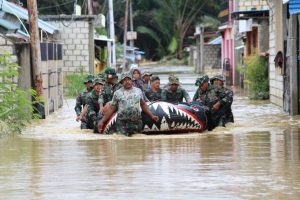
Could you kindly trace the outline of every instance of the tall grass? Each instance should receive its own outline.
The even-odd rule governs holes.
[[[15,63],[11,61],[11,55],[1,55],[0,58],[0,134],[8,133],[13,132],[20,132],[23,127],[33,118],[37,118],[41,117],[37,114],[34,114],[35,108],[32,106],[36,103],[42,102],[43,100],[36,96],[36,92],[32,89],[25,91],[18,88],[16,81],[19,76],[18,70],[19,66]],[[32,99],[36,99],[33,102]]]
[[[249,97],[252,99],[268,99],[269,97],[269,90],[268,69],[268,64],[267,59],[263,57],[256,54],[248,57],[247,57],[245,61],[246,67],[243,71],[243,72],[245,76],[245,83],[248,85],[249,89]]]
[[[68,97],[76,97],[79,93],[81,90],[85,88],[84,82],[86,78],[87,75],[82,73],[76,73],[72,74],[69,74],[65,76],[65,84],[64,95]]]

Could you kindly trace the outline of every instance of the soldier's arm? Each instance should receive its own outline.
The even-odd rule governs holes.
[[[142,99],[141,98],[140,103],[141,107],[143,112],[147,114],[152,120],[157,121],[159,120],[159,117],[154,115],[153,114],[150,110],[148,106],[144,100]]]
[[[99,121],[98,126],[98,132],[101,133],[102,131],[103,126],[104,124],[112,115],[117,109],[117,105],[119,101],[118,100],[117,93],[114,93],[113,97],[111,102],[107,104],[106,104],[105,108],[106,107],[103,118]]]
[[[187,103],[188,102],[192,102],[192,100],[189,95],[185,89],[181,89],[183,90],[183,96]]]
[[[91,98],[87,96],[86,99],[87,110],[87,114],[91,120],[95,121],[96,118],[96,114],[93,103],[92,98]]]
[[[89,106],[85,105],[82,112],[80,114],[77,118],[76,121],[80,121],[86,114],[88,111],[88,107]]]
[[[99,111],[101,113],[103,113],[104,101],[103,95],[102,92],[99,96],[98,100],[99,108],[100,108]]]
[[[232,91],[228,89],[224,89],[219,91],[221,100],[220,101],[221,105],[230,104],[233,102],[233,91]]]
[[[75,111],[77,116],[80,116],[82,110],[82,106],[81,95],[80,95],[76,98]]]
[[[198,99],[199,97],[199,88],[198,88],[195,93],[193,97],[193,99],[194,101]]]

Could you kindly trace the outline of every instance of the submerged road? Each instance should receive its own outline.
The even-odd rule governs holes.
[[[240,89],[233,88],[235,95],[233,106],[235,122],[224,127],[217,128],[212,132],[197,134],[147,136],[139,133],[130,138],[115,135],[107,136],[93,134],[89,131],[79,130],[79,123],[75,123],[74,100],[66,100],[62,109],[45,120],[36,122],[29,126],[22,134],[0,139],[0,199],[130,199],[278,199],[299,199],[300,189],[300,117],[289,117],[278,108],[267,101],[250,101]],[[194,83],[197,76],[190,67],[158,67],[152,66],[147,68],[154,72],[159,72],[163,84],[167,83],[168,73],[176,73],[179,77],[182,85],[192,96],[196,89]]]

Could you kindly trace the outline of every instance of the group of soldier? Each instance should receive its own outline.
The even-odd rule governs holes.
[[[107,67],[104,72],[95,77],[89,74],[84,82],[86,87],[80,93],[76,99],[76,104],[75,109],[77,116],[76,121],[81,121],[81,129],[94,129],[94,132],[102,132],[105,123],[116,111],[118,114],[116,124],[116,132],[129,136],[134,133],[142,131],[142,112],[146,113],[153,121],[158,121],[159,117],[154,115],[149,109],[146,102],[164,101],[174,104],[183,103],[183,99],[188,104],[200,104],[204,106],[208,119],[208,130],[211,130],[217,126],[224,126],[228,122],[233,122],[233,115],[231,110],[231,106],[233,99],[233,92],[224,86],[224,80],[222,76],[216,76],[210,79],[207,75],[202,76],[197,79],[195,84],[198,88],[192,100],[187,92],[181,85],[178,78],[174,75],[170,75],[168,84],[161,88],[159,76],[155,76],[146,70],[143,74],[139,68],[133,68],[128,72],[122,74],[120,79],[113,68]]]

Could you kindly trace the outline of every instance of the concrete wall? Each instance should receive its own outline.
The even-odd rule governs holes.
[[[204,57],[203,55],[204,61],[204,67],[206,70],[211,69],[220,69],[221,67],[221,46],[219,45],[204,45]]]
[[[204,64],[204,73],[208,75],[211,75],[222,74],[221,61],[221,46],[219,45],[204,45],[204,53],[203,57],[204,61],[203,66]],[[189,64],[195,66],[196,66],[197,62],[200,62],[198,57],[197,54],[196,47],[191,47],[190,52]]]
[[[267,0],[239,0],[238,5],[240,11],[251,10],[254,8],[256,8],[256,10],[268,10],[268,4]]]
[[[64,44],[63,65],[63,72],[67,73],[70,72],[74,72],[82,70],[85,72],[89,72],[93,73],[89,67],[94,66],[94,60],[95,56],[94,49],[94,24],[95,17],[93,16],[41,16],[42,19],[60,28],[59,34],[54,35],[54,39]]]
[[[283,42],[282,25],[283,27],[282,18],[282,1],[280,0],[275,0],[270,3],[271,9],[270,7],[269,27],[269,54],[270,52],[269,58],[269,62],[270,96],[270,101],[275,104],[281,107],[283,107],[283,80],[282,69],[275,67],[275,63],[274,60],[276,55],[278,51],[282,51],[283,53]]]

